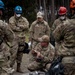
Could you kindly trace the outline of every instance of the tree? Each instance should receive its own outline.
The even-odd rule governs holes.
[[[30,23],[34,20],[35,20],[36,12],[35,13],[36,4],[36,0],[16,0],[18,1],[14,0],[10,0],[6,1],[8,0],[3,0],[3,1],[5,5],[5,15],[6,13],[5,17],[6,15],[8,19],[14,14],[14,10],[15,6],[20,5],[23,9],[23,16],[24,16],[28,19]],[[33,3],[34,3],[34,4],[33,5]]]
[[[44,9],[45,19],[48,23],[47,12],[46,5],[46,1],[44,0]]]
[[[55,8],[54,4],[54,0],[51,0],[51,5],[52,3],[51,8],[51,24],[54,22],[55,18],[55,9],[53,8]]]

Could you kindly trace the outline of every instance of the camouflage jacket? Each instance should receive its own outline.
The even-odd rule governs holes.
[[[66,21],[55,29],[53,33],[55,40],[58,45],[58,46],[57,49],[58,47],[57,51],[58,55],[74,55],[75,53],[75,26],[72,22],[71,20],[67,21]]]
[[[62,24],[66,21],[70,19],[66,18],[65,20],[62,20],[59,18],[55,20],[52,26],[51,31],[51,41],[54,41],[55,40],[52,33],[53,33],[53,32],[56,28],[58,26],[61,24]]]
[[[55,53],[55,49],[54,46],[49,43],[48,47],[45,48],[41,46],[41,43],[38,43],[35,48],[34,50],[35,50],[41,53],[43,56],[42,62],[45,63],[52,62],[52,61],[54,58]],[[34,55],[34,60],[36,58]],[[41,64],[41,61],[40,62]]]
[[[1,44],[0,45],[0,61],[4,61],[2,62],[7,63],[10,57],[10,54],[11,50],[15,49],[16,51],[18,48],[18,44],[17,44],[15,35],[8,25],[8,24],[4,22],[1,20],[0,21],[0,36],[2,36],[2,40],[3,40]]]
[[[60,26],[58,25],[65,23],[63,22],[70,19],[66,18],[65,20],[60,20],[60,18],[59,18],[55,20],[53,24],[51,29],[52,31],[53,32],[57,26]]]
[[[15,16],[12,16],[9,20],[9,24],[11,28],[17,36],[20,36],[25,35],[25,34],[29,27],[29,23],[27,19],[23,17],[21,17],[18,19],[17,20]]]
[[[36,40],[44,35],[46,35],[50,36],[50,29],[48,23],[45,21],[41,22],[37,22],[37,20],[35,21],[31,24],[30,31],[30,39]]]

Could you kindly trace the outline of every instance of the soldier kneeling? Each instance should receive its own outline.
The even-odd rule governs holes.
[[[48,70],[54,57],[55,50],[54,47],[48,42],[50,41],[48,36],[46,35],[45,35],[41,37],[42,42],[38,43],[34,49],[35,50],[31,50],[31,60],[30,58],[31,62],[28,66],[28,70],[32,71],[41,70],[45,69]]]

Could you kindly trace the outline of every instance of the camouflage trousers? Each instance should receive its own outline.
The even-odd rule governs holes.
[[[6,73],[8,72],[0,68],[0,75],[11,75],[8,73]]]
[[[16,58],[17,62],[17,63],[21,63],[22,62],[23,52],[17,52],[17,60]]]
[[[46,70],[44,69],[48,70],[51,64],[47,64],[34,61],[28,65],[28,69],[31,71],[40,70]]]
[[[64,66],[64,74],[67,75],[75,75],[75,57],[73,56],[71,57],[64,57],[62,61],[62,62]]]
[[[65,64],[64,65],[65,72],[63,73],[66,75],[75,75],[75,62],[74,64],[72,63],[67,63]]]
[[[11,59],[10,62],[11,60],[10,65],[12,68],[15,63],[17,55],[18,45],[14,45],[16,46],[14,48],[10,50],[11,55]]]
[[[10,75],[8,73],[2,71],[1,70],[0,75]]]

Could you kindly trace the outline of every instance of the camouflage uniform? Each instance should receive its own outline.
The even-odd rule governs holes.
[[[47,22],[43,20],[42,22],[38,22],[37,20],[35,21],[31,24],[30,31],[30,37],[32,45],[32,49],[37,45],[39,41],[38,38],[43,37],[41,36],[46,35],[50,36],[50,30],[49,26]]]
[[[54,38],[52,34],[52,33],[56,28],[58,26],[61,24],[65,23],[63,22],[69,20],[66,16],[66,19],[65,20],[61,20],[59,16],[59,18],[55,20],[52,26],[51,31],[51,41],[53,45],[55,45],[54,42]]]
[[[54,31],[57,26],[59,26],[59,25],[64,23],[64,21],[69,20],[66,16],[66,19],[64,20],[62,20],[59,18],[55,20],[52,26],[52,29],[50,30]]]
[[[48,45],[46,47],[43,47],[41,44],[41,43],[38,43],[34,49],[34,51],[40,52],[41,55],[43,56],[43,59],[41,59],[41,60],[37,61],[38,54],[36,56],[33,55],[33,50],[31,50],[31,54],[32,54],[31,58],[30,58],[30,61],[31,63],[28,65],[28,68],[29,70],[34,71],[34,70],[41,70],[41,69],[45,69],[46,68],[46,70],[48,70],[54,57],[55,51],[54,47],[49,43],[49,41],[48,41]],[[47,42],[48,39],[50,38],[48,37],[48,39],[45,39],[43,40],[43,38],[42,39],[44,42]],[[39,57],[40,59],[41,57]],[[43,37],[43,36],[42,36]]]
[[[14,33],[16,34],[18,43],[22,42],[22,38],[23,38],[23,42],[25,42],[25,39],[26,35],[25,37],[26,31],[27,31],[29,27],[29,23],[26,18],[25,18],[21,16],[20,18],[15,18],[17,17],[13,16],[9,19],[9,24]],[[23,54],[22,49],[21,50],[19,46],[17,56],[17,63],[21,64]],[[20,49],[20,53],[19,51]],[[24,36],[23,37],[23,35],[24,35]],[[18,64],[18,66],[19,66],[19,65]]]
[[[15,53],[18,47],[17,42],[15,40],[15,36],[11,29],[8,27],[8,25],[1,20],[0,21],[0,75],[8,75],[12,69],[10,67],[10,63],[12,58],[11,53],[11,51],[15,49]],[[10,71],[8,70],[11,69]],[[12,55],[13,55],[13,54],[12,53]]]
[[[74,23],[73,25],[71,21],[67,22],[65,20],[64,24],[62,24],[55,29],[53,33],[56,43],[57,41],[58,47],[56,47],[56,52],[57,56],[63,55],[64,57],[62,61],[63,64],[65,68],[65,75],[75,75],[75,55],[74,57],[75,53],[75,27]]]

